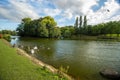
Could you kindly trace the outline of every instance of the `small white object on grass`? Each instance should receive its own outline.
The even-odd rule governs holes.
[[[34,54],[34,50],[32,49],[31,48],[31,53]]]
[[[36,45],[34,48],[35,50],[39,48],[37,47]]]

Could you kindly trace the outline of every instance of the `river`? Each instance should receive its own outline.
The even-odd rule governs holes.
[[[39,47],[39,51],[32,56],[34,56],[39,59],[46,63],[51,65],[57,68],[58,68],[61,66],[63,66],[65,69],[68,65],[69,67],[68,74],[73,76],[76,80],[109,80],[102,77],[101,76],[99,73],[99,71],[105,68],[112,68],[120,72],[120,42],[110,41],[93,41],[75,40],[63,40],[45,39],[29,38],[25,38],[23,39],[18,39],[16,40],[16,44],[20,45],[29,46],[37,46]]]

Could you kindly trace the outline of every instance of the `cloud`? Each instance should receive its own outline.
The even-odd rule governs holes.
[[[110,21],[117,20],[120,14],[120,6],[117,2],[116,0],[106,0],[108,1],[104,2],[104,5],[100,6],[100,3],[99,5],[100,0],[63,0],[65,1],[59,0],[52,0],[54,4],[57,8],[61,9],[62,12],[63,10],[62,16],[63,16],[65,20],[61,19],[63,21],[65,21],[67,19],[72,19],[77,16],[80,15],[87,15],[88,23],[89,24],[97,24]],[[91,8],[95,6],[99,6],[101,7],[99,9],[94,11],[94,10]]]
[[[0,12],[1,10],[0,15],[1,16],[3,17],[1,18],[8,19],[14,21],[19,21],[23,18],[25,17],[38,18],[39,16],[40,15],[36,13],[33,6],[31,6],[28,2],[27,4],[27,0],[9,0],[8,2],[10,3],[5,5],[8,5],[5,7],[4,5],[0,5],[3,7],[0,7]]]
[[[118,16],[119,18],[120,16],[119,17],[120,13],[117,12],[120,11],[120,5],[114,0],[107,0],[107,2],[105,2],[105,5],[101,7],[98,11],[94,12],[93,11],[89,12],[88,17],[88,21],[89,19],[88,23],[91,24],[95,24],[107,22],[111,21],[118,20]]]
[[[53,3],[56,7],[57,8],[61,10],[62,12],[61,16],[64,18],[57,21],[67,21],[71,19],[71,20],[75,19],[76,16],[81,15],[86,15],[89,13],[87,12],[93,11],[92,8],[94,6],[98,6],[98,4],[99,0],[63,0],[65,1],[59,0],[52,0]]]
[[[119,2],[118,4],[116,0],[103,0],[104,1],[104,5],[101,5],[100,3],[102,0],[63,0],[65,1],[61,0],[5,0],[8,2],[0,1],[0,19],[6,19],[11,20],[15,22],[20,22],[22,18],[27,17],[31,17],[32,19],[39,18],[39,17],[49,15],[55,18],[55,19],[58,23],[58,25],[62,25],[74,24],[75,20],[75,17],[81,15],[87,15],[88,23],[89,24],[96,24],[100,23],[105,22],[116,20],[118,20],[120,16],[120,7]],[[98,8],[95,10],[92,8],[95,7],[99,7],[99,10]],[[4,2],[4,4],[1,4],[1,2]]]
[[[54,17],[58,15],[60,15],[61,11],[62,10],[56,9],[51,9],[48,8],[44,9],[44,14]]]
[[[79,14],[79,15],[83,14],[83,15],[87,13],[85,12],[88,12],[91,8],[93,6],[98,5],[98,0],[63,0],[65,1],[59,0],[52,0],[53,2],[56,6],[57,7],[65,11],[68,10],[74,15],[75,14]]]
[[[71,12],[71,10],[67,9],[67,10],[63,12],[62,16],[68,19],[72,19],[73,15]]]

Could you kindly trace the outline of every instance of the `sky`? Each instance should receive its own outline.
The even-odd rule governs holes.
[[[120,0],[0,0],[0,30],[5,29],[15,30],[18,26],[20,23],[22,18],[29,17],[33,19],[37,19],[41,17],[48,16],[52,16],[55,20],[57,23],[57,25],[62,27],[63,26],[70,25],[74,25],[76,17],[87,15],[88,24],[93,25],[101,23],[103,23],[111,21],[116,21],[120,20]]]

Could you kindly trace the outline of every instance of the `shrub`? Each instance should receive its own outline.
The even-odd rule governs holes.
[[[0,34],[0,40],[2,38],[2,34]]]
[[[68,73],[69,67],[68,65],[65,69],[63,66],[60,66],[59,70],[65,73]]]
[[[4,33],[3,38],[9,42],[11,41],[11,38],[9,34],[5,34]]]

